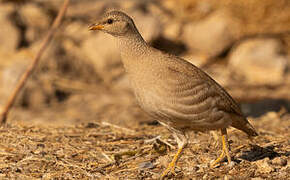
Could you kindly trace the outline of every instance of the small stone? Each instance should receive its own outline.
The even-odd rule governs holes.
[[[255,163],[257,166],[257,171],[261,173],[270,173],[274,171],[274,168],[271,166],[270,166],[268,162],[269,162],[269,158],[267,158],[260,160],[255,162]]]
[[[152,15],[148,13],[143,13],[139,11],[132,11],[134,12],[130,12],[130,14],[134,20],[138,29],[143,36],[144,39],[148,42],[149,42],[155,39],[161,35],[161,29],[162,31],[161,23],[159,20],[159,18]],[[155,28],[152,28],[153,27]]]
[[[52,173],[45,173],[44,175],[43,173],[42,179],[52,179]]]
[[[38,6],[34,4],[30,3],[23,5],[19,10],[20,15],[23,22],[26,26],[27,27],[25,37],[26,35],[26,39],[30,42],[32,42],[36,41],[46,33],[43,32],[46,32],[48,27],[50,26],[51,20],[48,14],[45,14],[44,10]]]
[[[178,21],[171,21],[166,24],[166,28],[164,28],[163,32],[163,36],[166,38],[171,40],[174,41],[179,38],[180,33],[181,29],[181,23]]]
[[[113,2],[109,1],[75,1],[72,3],[70,3],[70,8],[67,9],[66,16],[69,17],[76,19],[86,18],[90,19],[91,18],[95,18],[96,15],[101,13],[104,10],[105,6],[111,6],[109,5]],[[58,4],[53,5],[56,9],[60,7],[60,5]],[[49,1],[49,3],[54,3],[59,1]],[[60,0],[59,2],[61,2]]]
[[[113,79],[120,78],[120,76],[124,72],[122,67],[120,54],[117,46],[115,41],[114,40],[111,36],[98,33],[92,33],[92,35],[88,38],[83,41],[81,45],[81,50],[84,54],[84,58],[86,58],[87,59],[89,63],[91,63],[95,70],[98,74],[102,78],[104,82],[111,82]]]
[[[0,52],[0,59],[2,59],[0,65],[0,104],[6,102],[8,97],[10,96],[12,90],[13,90],[19,79],[26,69],[29,63],[31,58],[30,55],[22,51],[19,52],[14,54],[14,53],[1,52],[1,49]]]
[[[250,84],[259,84],[263,85],[268,84],[278,84],[284,81],[284,74],[286,70],[287,66],[288,58],[283,49],[283,43],[279,40],[272,38],[257,38],[253,39],[246,40],[240,44],[231,52],[229,60],[229,65],[233,70],[236,74],[243,78]]]
[[[239,34],[239,25],[238,21],[231,16],[228,12],[224,10],[220,10],[212,14],[205,19],[198,22],[191,23],[185,26],[182,38],[186,43],[190,50],[197,53],[203,54],[210,57],[215,56],[223,52],[227,48],[238,38]]]
[[[90,122],[84,127],[87,128],[95,128],[99,127],[99,124],[91,122]]]
[[[14,7],[10,4],[1,4],[0,7],[0,23],[2,27],[0,29],[0,50],[2,49],[3,51],[8,52],[14,52],[17,48],[19,44],[20,40],[20,33],[19,33],[17,28],[16,27],[13,23],[12,19],[10,19],[10,16],[13,12]],[[0,59],[1,62],[3,60],[1,59]]]
[[[224,180],[230,180],[235,179],[233,177],[229,175],[225,175],[224,178]]]
[[[21,6],[20,12],[21,16],[24,21],[25,24],[30,27],[38,27],[43,29],[48,27],[50,24],[50,20],[48,15],[44,13],[43,9],[36,5],[31,3],[24,4],[26,5]]]
[[[231,168],[233,168],[236,164],[234,161],[230,161],[232,162],[227,165]]]
[[[153,166],[152,162],[143,162],[138,165],[139,169],[150,169],[154,168],[154,164]]]
[[[287,164],[287,160],[283,158],[279,157],[277,157],[272,160],[271,161],[272,164],[275,165],[282,166],[286,166]]]
[[[208,176],[208,174],[206,174],[201,178],[204,179],[209,179]]]
[[[159,173],[155,173],[152,175],[152,179],[160,179],[160,174]]]
[[[71,22],[67,24],[63,25],[65,30],[65,36],[68,36],[68,39],[72,39],[75,42],[79,43],[81,42],[88,37],[92,35],[92,33],[84,28],[82,28],[86,26],[86,24],[76,21],[75,22]]]
[[[267,114],[265,116],[270,119],[275,119],[279,118],[279,114],[278,116],[277,112],[271,111],[269,112],[267,112]]]

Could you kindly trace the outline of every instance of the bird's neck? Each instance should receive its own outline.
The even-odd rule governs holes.
[[[118,40],[118,44],[121,54],[122,58],[131,58],[131,56],[136,57],[144,55],[144,49],[146,49],[148,45],[147,44],[140,34],[134,33],[124,37],[119,37]]]
[[[134,71],[138,71],[142,64],[147,62],[143,62],[145,58],[147,55],[149,47],[145,41],[139,33],[130,33],[129,35],[118,37],[118,45],[120,50],[122,61],[126,70],[129,74],[132,73],[137,73]]]

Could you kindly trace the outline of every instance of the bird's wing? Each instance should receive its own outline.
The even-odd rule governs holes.
[[[217,89],[217,92],[219,99],[216,103],[217,107],[222,110],[226,112],[233,113],[238,115],[243,116],[242,112],[237,104],[230,95],[226,92],[224,88],[219,85],[219,84],[203,71],[187,61],[184,60],[175,56],[167,58],[170,59],[167,64],[170,71],[174,71],[184,77],[190,80],[194,78],[196,78],[205,79],[209,89],[213,88]]]

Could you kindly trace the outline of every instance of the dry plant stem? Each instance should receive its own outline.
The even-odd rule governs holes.
[[[119,162],[113,161],[115,162],[110,162],[102,166],[95,169],[94,172],[101,172],[106,168],[111,166],[119,164],[117,163]],[[120,161],[119,163],[125,163],[126,162],[141,156],[145,154],[146,153],[143,153],[139,154],[135,156],[130,157],[126,159]]]
[[[30,76],[34,70],[38,63],[43,53],[52,39],[54,34],[59,26],[63,17],[64,16],[69,3],[69,0],[64,0],[64,2],[61,8],[50,29],[42,42],[42,43],[38,52],[30,65],[21,77],[12,93],[7,102],[1,114],[0,115],[0,121],[2,125],[6,123],[8,114],[14,103],[19,93],[24,86]]]
[[[102,125],[109,126],[113,127],[114,128],[122,130],[124,132],[126,132],[130,134],[134,134],[137,133],[133,130],[123,127],[121,127],[117,125],[106,122],[102,122]]]

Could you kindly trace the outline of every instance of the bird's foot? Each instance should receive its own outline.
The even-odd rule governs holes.
[[[212,163],[210,165],[211,169],[212,168],[216,167],[217,164],[221,162],[224,158],[225,157],[225,153],[224,150],[223,150],[219,157]]]
[[[212,168],[214,168],[216,164],[220,163],[224,158],[226,156],[228,161],[229,162],[227,163],[231,165],[232,163],[229,151],[227,136],[227,134],[226,129],[223,129],[221,130],[222,134],[222,152],[220,156],[209,166]]]
[[[175,162],[171,161],[173,162],[169,163],[168,167],[164,170],[161,176],[161,178],[165,177],[170,171],[173,175],[176,175],[175,170]]]
[[[179,148],[173,159],[169,164],[167,168],[163,172],[161,176],[161,179],[164,177],[170,172],[174,175],[176,175],[175,170],[175,165],[177,161],[179,156],[181,153],[183,148]]]

